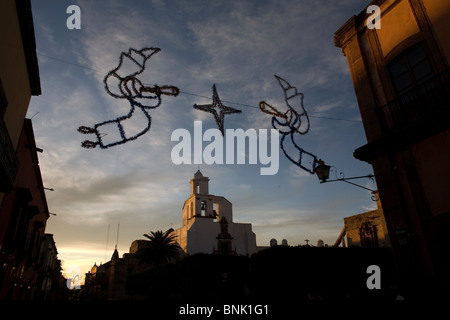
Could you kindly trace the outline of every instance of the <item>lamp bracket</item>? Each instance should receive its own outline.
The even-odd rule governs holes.
[[[374,190],[358,184],[353,182],[347,181],[350,180],[368,178],[374,181],[374,175],[370,174],[362,176],[358,176],[345,178],[345,176],[343,172],[339,172],[339,178],[337,173],[337,169],[335,166],[331,166],[330,169],[334,168],[334,171],[336,179],[332,180],[325,180],[320,181],[320,183],[324,183],[340,181],[353,185],[372,192],[371,200],[376,201],[379,199],[378,192],[377,190]]]

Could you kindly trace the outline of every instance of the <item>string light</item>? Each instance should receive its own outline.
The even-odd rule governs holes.
[[[81,143],[82,147],[90,149],[98,146],[104,149],[131,141],[148,132],[151,126],[151,117],[148,110],[159,107],[161,103],[161,95],[177,96],[180,90],[174,86],[165,85],[161,86],[156,85],[152,86],[146,86],[137,78],[145,69],[146,64],[153,54],[157,53],[162,49],[156,48],[144,48],[140,50],[131,49],[127,52],[122,52],[118,66],[114,69],[108,72],[104,79],[105,88],[108,94],[117,99],[127,99],[130,104],[130,110],[128,114],[114,119],[95,124],[94,127],[80,126],[77,130],[83,134],[95,134],[97,141],[86,140]],[[147,120],[147,126],[135,134],[128,137],[125,131],[123,123],[134,116],[136,110],[140,110]],[[108,134],[102,133],[102,128],[110,125],[117,127],[121,139],[106,144],[102,139]],[[135,67],[135,71],[127,74],[123,75],[121,69],[124,63]]]
[[[54,57],[37,51],[37,55],[41,56],[74,66],[93,71],[99,71],[88,66],[75,63],[71,62],[60,58]],[[332,117],[315,115],[310,113],[309,116],[310,118],[314,118],[330,120],[335,121],[344,121],[357,123],[361,123],[363,121],[359,120],[349,119]],[[223,102],[252,108],[259,109],[259,106],[250,105],[226,100],[222,100]],[[179,93],[182,94],[211,99],[211,98],[206,96],[194,93],[179,90]],[[39,97],[35,98],[43,99]]]
[[[81,145],[86,149],[99,147],[104,149],[131,141],[148,132],[151,126],[151,117],[148,110],[159,107],[161,103],[161,95],[177,96],[180,92],[179,88],[169,85],[157,86],[159,85],[149,86],[145,85],[137,78],[145,69],[146,62],[155,54],[159,52],[160,48],[144,48],[140,50],[131,49],[127,52],[122,52],[118,66],[114,69],[108,72],[104,79],[105,88],[108,94],[117,99],[127,99],[130,105],[130,110],[128,114],[114,119],[95,124],[93,127],[81,126],[77,130],[83,134],[95,134],[97,141],[84,140]],[[303,135],[309,131],[310,124],[308,115],[303,104],[303,93],[298,93],[297,88],[292,86],[284,79],[275,75],[276,78],[283,90],[285,100],[288,110],[283,113],[273,106],[263,101],[258,104],[261,111],[272,116],[272,126],[282,134],[280,147],[287,158],[297,166],[313,174],[318,161],[316,156],[297,145],[294,139],[294,132]],[[220,131],[224,136],[224,118],[225,114],[241,113],[241,110],[225,106],[220,99],[215,84],[212,88],[212,104],[200,105],[194,104],[194,108],[213,114]],[[128,136],[124,129],[123,122],[133,117],[136,110],[140,110],[147,120],[147,126],[134,135]],[[114,126],[119,130],[120,139],[110,143],[104,143],[103,139],[106,135],[101,128],[110,125]],[[122,76],[121,66],[126,62],[135,66],[135,71]],[[313,159],[312,168],[306,167],[302,162],[305,155],[309,156]],[[291,154],[285,149],[290,142],[296,150],[296,154]],[[290,103],[300,101],[300,113]],[[290,135],[290,139],[285,138]],[[151,101],[150,105],[147,101]]]
[[[262,100],[259,104],[260,110],[265,113],[273,116],[272,119],[272,126],[280,132],[282,136],[280,142],[280,148],[288,159],[293,163],[304,170],[314,174],[314,170],[318,163],[318,158],[313,154],[298,146],[294,140],[294,134],[297,133],[303,135],[309,131],[310,125],[309,118],[303,103],[303,93],[298,93],[297,88],[292,86],[286,81],[286,80],[276,75],[275,76],[284,92],[285,102],[289,110],[283,113],[275,107]],[[312,157],[311,169],[303,164],[305,155]],[[301,112],[299,114],[290,103],[300,101]],[[291,143],[296,151],[293,153],[289,153],[286,149],[289,143]],[[290,139],[285,139],[288,135]]]
[[[95,71],[99,71],[97,70],[82,64],[72,62],[59,58],[55,57],[39,52],[35,54],[60,62],[85,69]],[[343,121],[356,123],[360,123],[363,121],[359,120],[349,119],[332,117],[326,116],[320,116],[313,114],[309,113],[309,117],[312,118],[324,119],[334,121]],[[252,108],[259,109],[259,106],[250,105],[226,100],[222,100],[223,102],[246,107]],[[211,98],[200,94],[183,91],[180,90],[179,93],[182,94],[211,99]],[[43,99],[40,97],[34,97],[38,99]]]

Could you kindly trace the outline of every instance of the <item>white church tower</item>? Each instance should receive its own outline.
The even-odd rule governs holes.
[[[209,193],[209,178],[203,176],[199,169],[190,181],[190,196],[185,200],[182,211],[182,227],[174,231],[177,237],[177,241],[182,249],[188,254],[203,253],[216,253],[227,254],[250,255],[257,251],[256,246],[256,237],[252,230],[251,223],[233,223],[232,203],[222,196],[216,196]]]

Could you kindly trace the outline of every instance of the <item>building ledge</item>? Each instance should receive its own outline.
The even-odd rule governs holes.
[[[30,0],[16,0],[16,8],[19,20],[20,28],[26,63],[29,79],[29,83],[32,95],[37,96],[41,94],[41,88],[38,63],[36,51],[36,45],[33,21],[31,5]]]
[[[446,130],[450,129],[450,118],[441,118],[437,120],[416,124],[402,130],[388,134],[381,138],[367,144],[356,149],[353,154],[356,159],[372,164],[375,159],[381,154],[386,153],[390,153],[408,146]]]

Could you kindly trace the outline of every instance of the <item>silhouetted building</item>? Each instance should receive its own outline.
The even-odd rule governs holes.
[[[49,214],[38,159],[37,152],[43,152],[36,145],[31,120],[25,118],[31,96],[41,94],[40,82],[31,5],[29,0],[1,0],[0,5],[0,30],[2,30],[0,50],[0,299],[53,299],[66,297],[65,280],[61,273],[61,263],[57,258],[57,251],[52,235],[44,234],[46,224]]]
[[[37,282],[37,272],[40,268],[39,260],[42,242],[45,238],[45,228],[49,213],[41,176],[32,126],[30,119],[26,118],[17,148],[17,158],[20,164],[14,184],[13,190],[5,194],[0,207],[0,243],[1,247],[0,256],[1,269],[0,274],[0,299],[32,299],[37,291],[41,291]]]
[[[128,253],[123,254],[122,258],[120,258],[116,247],[114,251],[111,260],[99,266],[95,264],[85,276],[85,282],[82,288],[82,298],[89,299],[129,299],[130,297],[126,291],[126,286],[127,276],[132,273],[137,273],[146,270],[146,266],[141,263],[138,252],[146,247],[150,241],[146,240],[134,240],[131,245]]]
[[[57,257],[58,253],[54,239],[52,234],[45,234],[42,238],[37,270],[36,291],[34,298],[40,300],[59,300],[67,298],[68,293],[67,280],[62,275],[61,259],[60,261]]]
[[[3,198],[4,193],[12,190],[17,173],[19,164],[16,155],[16,151],[24,120],[28,107],[31,95],[41,95],[39,72],[35,46],[35,40],[30,1],[2,0],[0,4],[0,28],[1,32],[0,61],[0,204]]]
[[[349,19],[335,34],[334,41],[347,58],[353,83],[368,143],[354,151],[354,157],[372,164],[396,261],[405,283],[418,288],[432,280],[449,286],[450,257],[448,253],[448,231],[450,227],[450,178],[450,79],[449,69],[450,49],[450,1],[410,0],[388,1],[378,0],[371,3],[379,6],[381,12],[380,29],[366,27],[374,17],[365,10]]]

